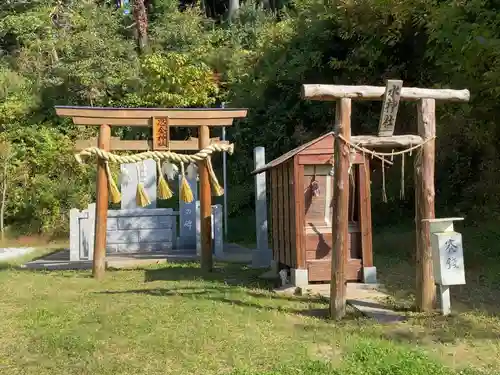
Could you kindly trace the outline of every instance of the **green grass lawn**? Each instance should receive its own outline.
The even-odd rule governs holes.
[[[173,264],[145,269],[109,271],[102,284],[93,280],[89,271],[36,272],[19,270],[3,263],[0,272],[0,374],[149,374],[226,374],[267,375],[276,374],[402,375],[457,374],[494,374],[500,367],[500,320],[497,315],[500,278],[495,270],[495,263],[491,261],[472,263],[466,286],[453,288],[453,310],[461,313],[445,318],[408,312],[409,321],[385,327],[351,313],[346,320],[336,323],[324,319],[327,301],[311,297],[288,297],[268,292],[271,286],[257,277],[262,271],[250,270],[238,265],[218,264],[215,273],[204,275],[196,264]],[[375,239],[375,261],[383,281],[395,296],[389,302],[402,309],[411,306],[414,268],[409,264],[412,233],[396,228],[379,233]],[[495,242],[481,236],[475,238],[464,231],[465,251],[473,251],[475,244],[485,249]]]

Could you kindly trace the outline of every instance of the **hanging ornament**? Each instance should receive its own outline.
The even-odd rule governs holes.
[[[131,178],[129,174],[127,169],[125,168],[123,164],[122,163],[120,174],[118,178],[118,181],[120,185],[128,185],[128,184],[131,180]]]
[[[196,163],[191,162],[186,169],[186,175],[189,180],[193,180],[197,177],[198,173],[198,167],[196,164]]]
[[[403,200],[405,199],[405,158],[405,153],[402,154],[401,174],[401,182],[400,195],[400,199]]]
[[[181,162],[181,173],[179,177],[181,178],[181,187],[180,192],[181,198],[185,203],[189,203],[193,201],[194,199],[193,193],[191,188],[185,176],[184,163]]]
[[[219,183],[212,165],[210,157],[207,157],[206,162],[208,172],[211,185],[211,189],[215,196],[221,196],[224,194],[224,190],[220,184]]]
[[[313,196],[315,197],[319,197],[320,195],[320,186],[318,181],[317,180],[313,180],[310,185],[310,188]]]
[[[145,170],[145,166],[143,162],[138,162],[137,164],[136,162],[137,176],[138,183],[137,185],[136,200],[136,204],[140,207],[145,207],[151,204],[151,202],[145,190],[144,185],[142,181],[143,173],[141,173],[141,166],[143,167],[143,171]]]
[[[112,203],[120,203],[121,199],[121,195],[119,190],[114,180],[113,180],[109,165],[109,164],[106,160],[105,164],[106,176],[107,176],[109,191],[109,196],[111,200]]]
[[[165,161],[162,166],[161,171],[167,178],[169,181],[173,181],[175,179],[179,172],[179,170],[178,166],[168,161]]]
[[[157,167],[158,181],[157,191],[159,200],[160,199],[168,199],[172,197],[173,193],[169,186],[167,181],[165,179],[161,170],[161,165],[159,159],[156,163]]]
[[[385,159],[386,158],[382,157],[382,201],[385,203],[387,203],[386,185],[385,174]]]

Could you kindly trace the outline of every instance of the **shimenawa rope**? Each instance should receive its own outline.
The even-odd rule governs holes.
[[[399,156],[400,154],[402,158],[401,173],[401,178],[400,199],[404,199],[405,195],[404,188],[404,182],[405,154],[409,153],[410,157],[413,151],[420,148],[417,158],[421,157],[421,148],[426,144],[436,138],[436,136],[431,137],[427,139],[419,144],[397,152],[393,150],[389,153],[377,152],[370,150],[358,145],[359,144],[354,144],[344,138],[342,135],[338,134],[337,137],[354,149],[358,150],[364,154],[369,154],[373,157],[380,159],[382,163],[382,199],[385,204],[387,201],[386,187],[385,174],[385,163],[392,165],[393,163],[394,156]],[[351,165],[352,161],[350,158],[349,163],[349,174],[351,171]],[[386,161],[386,157],[390,157],[391,161],[387,160]]]
[[[215,152],[227,152],[231,155],[234,151],[234,144],[212,144],[207,147],[191,155],[177,153],[169,151],[148,151],[133,155],[118,155],[104,150],[97,147],[90,147],[83,150],[79,153],[75,155],[76,160],[83,165],[83,158],[87,158],[95,155],[100,159],[105,161],[108,181],[112,194],[111,194],[113,202],[120,201],[121,197],[119,192],[109,170],[109,162],[113,162],[122,164],[142,162],[149,159],[155,160],[159,164],[162,160],[172,161],[181,165],[182,172],[184,172],[184,163],[196,162],[206,160],[208,172],[212,187],[213,192],[218,196],[222,195],[224,191],[220,185],[214,171],[211,161],[211,155]],[[185,173],[181,173],[182,182],[181,189],[181,199],[187,202],[192,202],[193,196],[184,174]],[[166,198],[171,196],[171,191],[160,176],[158,188],[160,192],[160,198]],[[142,199],[141,204],[147,203],[148,197],[144,194],[139,194],[143,189],[137,193]],[[142,188],[139,182],[138,189]]]

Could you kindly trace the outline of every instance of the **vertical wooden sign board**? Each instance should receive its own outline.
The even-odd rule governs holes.
[[[396,119],[397,115],[403,82],[404,81],[398,80],[388,80],[386,84],[386,88],[384,96],[379,124],[378,136],[383,137],[392,136],[394,132]]]
[[[170,139],[169,134],[169,123],[167,117],[163,118],[153,118],[153,150],[160,151],[165,151],[169,150],[169,143]]]

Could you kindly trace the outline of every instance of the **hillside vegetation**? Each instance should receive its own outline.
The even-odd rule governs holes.
[[[269,159],[332,129],[333,103],[306,102],[300,99],[300,86],[304,83],[323,83],[383,85],[387,78],[401,78],[407,86],[470,89],[471,101],[466,104],[438,105],[437,203],[440,214],[466,215],[470,219],[498,216],[500,201],[500,163],[499,152],[500,126],[494,121],[500,114],[500,13],[494,1],[378,0],[330,1],[298,0],[269,11],[251,1],[243,3],[232,20],[220,15],[224,2],[216,11],[186,6],[180,12],[178,3],[171,0],[136,1],[130,12],[116,6],[114,1],[7,0],[0,3],[0,99],[1,153],[0,184],[5,187],[5,223],[19,231],[55,235],[67,233],[69,208],[84,206],[93,200],[95,171],[93,166],[80,168],[74,161],[71,148],[74,138],[95,135],[95,129],[83,129],[55,116],[53,105],[198,107],[220,105],[249,108],[249,116],[229,130],[229,135],[238,147],[229,164],[230,215],[251,205],[253,190],[250,176],[252,151],[255,146],[265,146]],[[397,202],[400,167],[394,167],[388,177],[389,205],[379,203],[379,177],[374,174],[374,223],[381,224],[413,217],[414,203],[410,192],[403,202]],[[379,102],[354,105],[353,133],[375,133],[380,112]],[[415,104],[401,106],[397,127],[397,133],[415,132]],[[148,136],[148,129],[119,129],[117,135],[130,139]],[[407,163],[407,186],[411,193],[411,162]],[[220,85],[214,81],[214,71],[220,74]],[[181,138],[188,134],[180,131],[174,136]]]

